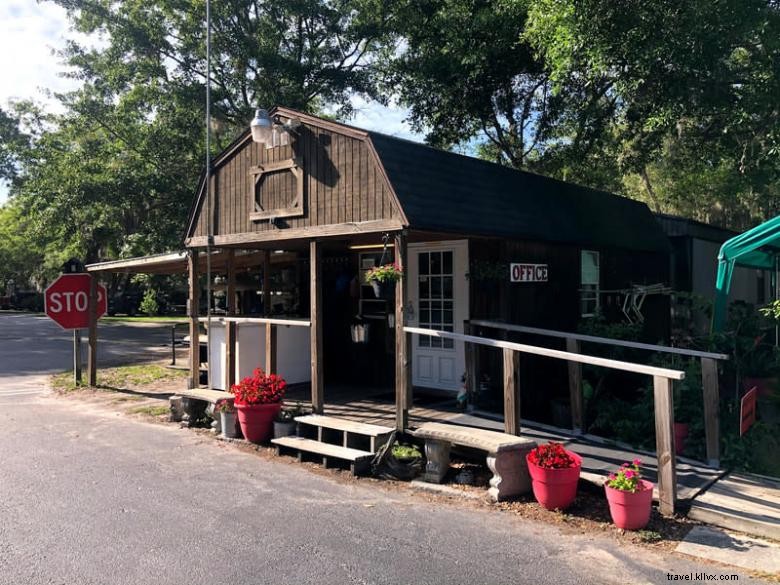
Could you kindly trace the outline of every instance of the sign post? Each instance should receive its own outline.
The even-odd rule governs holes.
[[[80,329],[73,329],[73,347],[74,355],[73,353],[74,363],[74,382],[76,385],[80,385],[82,381],[82,367],[81,344],[81,333]]]
[[[82,378],[81,341],[81,329],[90,328],[90,305],[91,289],[94,277],[87,273],[71,273],[60,275],[46,290],[44,296],[45,314],[65,330],[73,330],[74,362],[74,382],[80,385]],[[95,298],[95,319],[99,319],[107,311],[107,292],[104,285],[98,284]]]

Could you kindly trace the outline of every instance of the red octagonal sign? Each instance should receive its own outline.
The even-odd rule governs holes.
[[[89,327],[89,298],[91,275],[87,274],[63,274],[46,289],[44,297],[45,303],[45,314],[65,329],[80,329]],[[98,297],[96,318],[100,319],[107,311],[107,292],[104,285],[98,284],[97,293]]]

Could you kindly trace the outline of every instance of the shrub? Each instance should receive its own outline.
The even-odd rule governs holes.
[[[147,289],[140,304],[139,308],[141,312],[149,316],[154,316],[159,314],[159,305],[157,299],[157,292],[153,289]]]

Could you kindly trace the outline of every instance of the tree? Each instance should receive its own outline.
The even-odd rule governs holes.
[[[88,262],[104,258],[164,251],[179,246],[185,220],[205,158],[205,5],[203,0],[130,0],[119,2],[100,0],[53,0],[65,8],[77,31],[101,36],[96,47],[69,44],[63,56],[82,85],[78,90],[57,96],[67,110],[61,115],[50,115],[24,104],[17,113],[27,125],[39,128],[28,144],[14,144],[8,156],[0,149],[0,163],[17,174],[11,197],[29,219],[28,232],[43,249],[66,250]],[[247,126],[255,107],[281,103],[307,111],[327,110],[346,116],[350,111],[350,97],[355,93],[376,94],[369,60],[383,42],[385,11],[381,0],[333,1],[318,0],[278,1],[233,0],[213,3],[213,151],[218,151]],[[6,122],[0,117],[0,130],[6,135]]]
[[[775,0],[692,0],[684,3],[667,0],[612,2],[608,0],[534,0],[530,7],[528,27],[524,35],[547,64],[556,91],[564,92],[572,79],[606,86],[608,94],[617,97],[609,131],[620,135],[619,162],[621,171],[634,186],[627,189],[661,209],[687,210],[702,219],[724,220],[734,228],[758,221],[777,208],[776,199],[780,152],[780,115],[776,96],[780,94],[780,16]]]
[[[563,154],[576,150],[577,156],[569,155],[569,167],[595,149],[602,136],[600,129],[614,107],[598,84],[585,85],[570,79],[566,91],[554,92],[550,72],[544,60],[523,37],[528,18],[528,2],[508,2],[504,0],[408,0],[398,3],[394,20],[395,30],[402,38],[397,50],[385,58],[386,83],[411,110],[410,120],[418,131],[427,131],[427,140],[438,146],[468,145],[475,148],[480,156],[510,166],[550,172],[566,176]],[[616,186],[615,178],[609,173],[599,173],[586,182],[603,186]],[[582,104],[575,115],[572,103]],[[592,165],[582,165],[583,169],[597,169]]]

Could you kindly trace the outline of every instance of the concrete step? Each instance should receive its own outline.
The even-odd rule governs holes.
[[[278,454],[283,448],[297,451],[300,460],[303,453],[313,454],[322,457],[323,465],[327,467],[330,459],[334,459],[348,462],[353,474],[358,475],[367,471],[374,456],[371,452],[317,441],[301,437],[290,436],[272,439],[271,443],[276,445]]]
[[[744,474],[730,474],[715,482],[708,490],[693,499],[688,517],[717,526],[750,534],[780,540],[780,482],[762,477]]]

